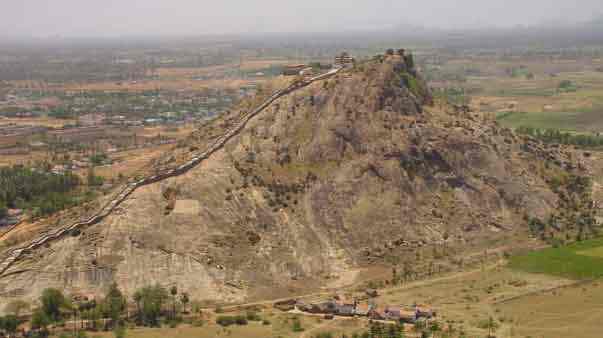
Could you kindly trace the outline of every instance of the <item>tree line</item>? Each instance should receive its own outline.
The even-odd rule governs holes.
[[[546,143],[555,143],[567,145],[572,145],[589,148],[595,147],[599,147],[603,145],[603,137],[599,135],[577,134],[558,130],[560,129],[537,128],[524,126],[520,126],[516,130],[519,134],[528,135]]]
[[[0,218],[6,215],[6,208],[13,208],[32,210],[35,216],[40,216],[47,215],[77,203],[71,192],[81,184],[79,177],[71,173],[56,174],[41,170],[28,168],[21,166],[8,167],[0,168]]]
[[[32,337],[47,337],[51,334],[50,329],[54,327],[64,327],[67,321],[71,322],[73,329],[73,337],[82,337],[86,334],[78,333],[78,329],[95,331],[102,330],[113,330],[116,337],[124,337],[126,323],[134,323],[139,326],[160,327],[164,322],[172,326],[182,321],[180,315],[185,312],[190,300],[187,292],[179,292],[176,286],[167,289],[160,285],[148,286],[138,289],[133,295],[131,301],[137,306],[134,314],[128,313],[128,299],[114,282],[108,289],[103,297],[99,299],[72,299],[64,295],[60,290],[53,288],[48,288],[43,291],[37,302],[38,306],[30,311],[30,304],[21,300],[14,301],[6,305],[4,311],[10,314],[0,318],[0,333],[14,334],[19,326],[24,322],[24,311],[31,314],[30,321],[32,330],[28,335]]]
[[[437,321],[430,322],[420,321],[413,326],[413,332],[407,334],[403,324],[386,324],[378,322],[370,322],[367,330],[362,332],[354,333],[350,336],[345,334],[338,336],[330,332],[323,332],[313,335],[312,338],[396,338],[415,337],[428,338],[432,337],[437,338],[466,338],[467,334],[462,327],[456,327],[453,323],[449,322],[444,325]],[[490,331],[490,337],[493,337],[492,331],[496,329],[496,322],[491,318],[489,322],[493,326],[484,328]]]

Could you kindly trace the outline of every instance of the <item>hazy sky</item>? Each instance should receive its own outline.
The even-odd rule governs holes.
[[[0,0],[0,36],[55,36],[189,35],[255,32],[301,32],[361,30],[386,28],[406,23],[431,27],[444,27],[513,26],[519,24],[532,24],[558,20],[572,22],[590,19],[595,15],[603,13],[603,0],[345,0],[130,0]]]

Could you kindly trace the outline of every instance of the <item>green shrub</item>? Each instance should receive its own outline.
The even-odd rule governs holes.
[[[225,327],[230,326],[235,324],[238,325],[247,325],[248,323],[246,317],[241,315],[236,315],[238,316],[221,316],[217,317],[216,322],[217,324]]]
[[[218,316],[216,319],[216,323],[219,325],[226,327],[234,324],[234,318],[231,316]]]
[[[330,332],[322,332],[313,336],[313,338],[332,338],[335,336]]]
[[[235,323],[238,325],[247,325],[248,323],[248,321],[245,316],[239,315],[240,316],[235,316]]]
[[[294,318],[293,320],[292,327],[293,332],[300,332],[304,331],[304,329],[301,325],[301,323],[299,319],[298,318]]]
[[[126,330],[125,326],[121,325],[119,325],[115,327],[113,332],[115,337],[116,338],[125,338],[126,336]]]
[[[558,89],[565,92],[573,92],[577,91],[577,87],[572,81],[568,80],[562,80],[559,84]]]
[[[412,75],[408,73],[404,72],[402,73],[401,74],[401,78],[404,85],[407,88],[414,94],[418,96],[419,94],[420,96],[420,88],[417,79]]]
[[[262,319],[256,312],[252,311],[248,311],[246,314],[246,319],[249,321],[261,321]]]

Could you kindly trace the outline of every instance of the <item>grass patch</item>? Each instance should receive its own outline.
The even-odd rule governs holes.
[[[523,255],[510,257],[509,266],[514,269],[526,271],[526,272],[547,274],[572,279],[584,279],[599,278],[603,277],[603,238],[597,238],[557,248],[549,248]],[[583,253],[594,252],[601,255],[590,255]]]
[[[496,96],[505,97],[520,97],[524,96],[533,97],[551,97],[557,94],[557,90],[550,88],[505,88],[507,89],[502,89],[495,93]]]
[[[498,115],[497,120],[502,124],[508,127],[515,128],[522,126],[527,127],[566,130],[575,130],[574,124],[575,125],[580,114],[575,112],[532,112],[528,113],[524,112],[506,112]]]
[[[603,246],[599,247],[598,247],[580,251],[577,252],[578,254],[587,256],[594,257],[603,258]]]
[[[325,161],[316,163],[300,162],[288,163],[284,165],[274,165],[271,170],[276,174],[287,177],[292,178],[302,178],[311,173],[315,175],[320,178],[326,177],[334,171],[337,168],[338,164],[336,161]]]

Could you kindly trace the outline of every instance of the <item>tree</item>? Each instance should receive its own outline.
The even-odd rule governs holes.
[[[573,85],[572,81],[570,80],[562,80],[559,84],[558,88],[559,87],[561,89],[567,89],[572,87]]]
[[[399,277],[397,271],[398,270],[394,267],[392,267],[392,277],[391,281],[392,285],[398,285],[399,283]]]
[[[413,269],[411,265],[411,262],[407,260],[408,261],[404,261],[403,266],[403,271],[402,271],[404,282],[408,282],[410,278],[413,274],[414,273]]]
[[[172,318],[175,319],[176,317],[176,297],[178,293],[177,286],[172,286],[170,290],[170,293],[172,297],[173,308],[172,313]]]
[[[61,291],[53,288],[48,288],[43,291],[41,296],[40,301],[42,305],[42,310],[48,317],[53,322],[57,321],[61,319],[61,307],[65,304],[65,300],[64,296]]]
[[[187,292],[182,292],[180,298],[180,302],[182,303],[183,307],[183,312],[186,312],[186,307],[189,302],[190,301],[189,296]]]
[[[295,318],[293,319],[292,330],[294,332],[300,332],[304,331],[304,329],[301,325],[299,318]]]
[[[498,326],[496,322],[492,316],[490,316],[486,323],[486,327],[488,330],[488,337],[494,337],[493,333],[494,333]]]
[[[313,338],[332,338],[334,337],[332,333],[330,332],[322,332],[313,336]],[[345,335],[341,337],[344,338],[345,336]]]
[[[126,336],[126,328],[122,325],[117,325],[113,331],[115,338],[125,338]]]
[[[437,321],[433,321],[429,327],[430,332],[435,336],[442,330],[442,329],[440,325]]]
[[[163,305],[169,297],[168,293],[165,288],[164,288],[159,285],[154,286],[148,286],[136,291],[140,294],[141,314],[141,321],[144,325],[151,326],[155,326],[159,324],[159,319]]]
[[[35,310],[32,316],[31,323],[32,328],[35,329],[41,329],[45,330],[47,326],[51,323],[51,320],[41,308]]]
[[[91,156],[90,157],[90,162],[95,166],[103,164],[108,158],[108,156],[107,155],[103,153],[98,153],[100,154],[95,154]]]
[[[16,316],[12,315],[8,315],[4,317],[3,322],[3,326],[6,331],[9,335],[10,336],[11,334],[15,334],[20,323],[20,322]]]
[[[92,324],[93,330],[96,330],[100,325],[99,321],[102,316],[101,309],[102,306],[99,306],[102,304],[96,305],[95,303],[95,306],[89,309],[87,314],[88,320],[90,320]]]
[[[0,219],[2,219],[7,216],[8,212],[6,205],[4,201],[0,200]]]
[[[143,294],[141,290],[136,290],[138,291],[135,291],[132,297],[136,305],[137,311],[137,321],[140,322],[142,321],[141,300],[142,302],[143,296]]]
[[[113,282],[110,286],[108,290],[104,300],[105,304],[106,313],[112,321],[113,325],[118,324],[121,316],[125,309],[125,299],[123,295],[119,289],[117,283]]]
[[[408,53],[404,56],[404,60],[408,69],[413,70],[415,66],[414,57],[412,53]]]
[[[77,311],[79,312],[80,316],[81,323],[80,327],[84,327],[84,323],[83,320],[86,319],[90,319],[90,315],[91,311],[97,307],[97,304],[95,300],[93,299],[94,300],[78,302],[77,307]]]
[[[73,337],[77,337],[78,336],[77,325],[76,326],[77,321],[78,309],[78,305],[73,302],[73,301],[66,298],[65,299],[65,300],[61,306],[60,305],[60,310],[62,313],[65,312],[71,312],[72,316],[73,326]]]
[[[87,182],[88,186],[100,186],[102,185],[104,181],[102,177],[98,176],[95,175],[95,172],[93,167],[92,167],[88,170],[87,177]]]
[[[30,307],[29,303],[26,302],[22,300],[14,300],[5,306],[5,312],[12,314],[13,314],[18,317],[19,317],[22,312],[25,311],[29,310]]]

